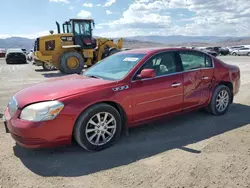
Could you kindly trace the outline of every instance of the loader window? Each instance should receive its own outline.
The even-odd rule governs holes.
[[[119,53],[119,52],[110,56],[109,56],[97,63],[93,66],[83,73],[83,75],[90,77],[98,77],[103,79],[112,80],[119,80],[125,77],[128,73],[130,71],[134,68],[137,64],[145,55],[146,54],[139,54]]]
[[[63,31],[65,31],[65,33],[72,33],[72,28],[70,24],[64,24],[63,27]]]
[[[90,23],[88,22],[74,22],[74,34],[77,35],[82,35],[91,36],[91,30]]]

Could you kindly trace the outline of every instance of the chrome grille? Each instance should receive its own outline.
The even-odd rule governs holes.
[[[15,98],[16,97],[12,97],[8,104],[8,110],[11,117],[13,117],[14,116],[18,109],[18,104]]]

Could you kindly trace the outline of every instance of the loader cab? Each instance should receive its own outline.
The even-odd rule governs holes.
[[[95,26],[94,20],[90,19],[69,19],[71,20],[67,21],[62,24],[63,33],[72,33],[73,35],[73,39],[74,45],[78,45],[82,48],[80,49],[94,49],[96,46],[96,40],[93,38],[92,33],[93,29]],[[56,21],[58,33],[60,33],[60,24],[57,22]]]
[[[71,19],[70,22],[72,27],[72,31],[75,45],[80,45],[82,49],[92,49],[96,47],[96,41],[93,37],[92,35],[92,31],[95,25],[94,20],[90,19]]]

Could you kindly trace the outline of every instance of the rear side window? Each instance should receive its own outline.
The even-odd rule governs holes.
[[[182,51],[184,52],[179,52],[180,57],[182,62],[184,71],[187,71],[202,68],[208,67],[212,67],[212,58],[207,55],[203,53],[190,51]]]

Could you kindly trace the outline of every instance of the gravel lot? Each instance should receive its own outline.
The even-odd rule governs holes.
[[[229,111],[225,116],[215,117],[202,112],[197,112],[186,114],[165,122],[145,126],[131,130],[129,137],[124,137],[114,146],[104,151],[94,153],[86,152],[76,145],[54,149],[30,150],[17,146],[10,136],[4,132],[3,122],[0,122],[0,188],[11,187],[15,188],[36,187],[67,187],[71,188],[78,187],[91,187],[95,188],[106,187],[118,188],[123,187],[134,187],[139,188],[158,187],[184,188],[196,187],[243,188],[250,187],[250,57],[219,57],[226,62],[239,65],[241,69],[242,84],[241,89]],[[52,77],[61,76],[57,71],[45,72],[40,67],[35,67],[30,64],[18,65],[6,65],[4,60],[0,58],[0,114],[13,93],[29,85]]]

